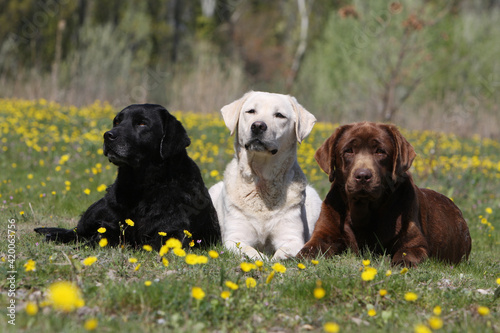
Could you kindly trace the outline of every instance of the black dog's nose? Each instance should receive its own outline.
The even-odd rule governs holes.
[[[116,133],[115,133],[111,131],[108,131],[104,133],[104,139],[107,140],[112,141],[116,139],[117,137]]]
[[[370,181],[371,180],[373,176],[372,171],[366,168],[360,168],[355,171],[354,176],[357,182],[366,183]]]
[[[266,131],[267,129],[267,124],[262,121],[255,121],[251,126],[251,130],[253,134],[260,134]]]

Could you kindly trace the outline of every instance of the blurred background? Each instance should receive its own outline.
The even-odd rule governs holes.
[[[452,132],[466,136],[475,134],[500,139],[500,0],[405,1],[279,0],[271,1],[253,0],[0,0],[0,98],[44,99],[78,106],[91,104],[96,100],[107,101],[118,109],[133,103],[159,103],[172,110],[215,112],[250,89],[291,94],[320,120],[341,123],[364,120],[389,121],[410,129],[426,129]]]

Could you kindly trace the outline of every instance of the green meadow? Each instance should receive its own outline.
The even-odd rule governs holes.
[[[157,252],[127,247],[90,247],[47,243],[31,230],[41,226],[74,227],[80,214],[103,195],[106,187],[113,182],[117,170],[102,154],[102,134],[111,127],[111,120],[118,111],[104,102],[79,108],[43,101],[0,99],[0,271],[2,278],[0,285],[0,332],[11,332],[206,332],[500,332],[500,199],[500,142],[475,136],[464,138],[456,135],[425,131],[402,131],[418,153],[411,170],[418,185],[436,190],[450,197],[461,209],[468,223],[472,238],[472,252],[469,260],[458,265],[451,265],[431,260],[409,270],[391,266],[388,256],[360,256],[348,253],[329,259],[319,258],[315,261],[286,260],[281,262],[249,261],[218,246],[212,249],[176,251],[174,246],[161,256]],[[208,114],[174,111],[186,128],[192,140],[188,152],[201,169],[207,188],[222,179],[223,172],[233,153],[233,140],[218,113]],[[339,124],[317,123],[310,135],[299,147],[299,161],[310,182],[324,198],[329,188],[328,178],[314,162],[314,152]]]

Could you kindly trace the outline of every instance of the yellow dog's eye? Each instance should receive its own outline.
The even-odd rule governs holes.
[[[246,113],[253,114],[255,113],[255,110],[253,109],[249,109],[251,110],[247,110]]]
[[[286,118],[283,114],[278,112],[278,113],[275,114],[275,117],[278,118],[286,119]]]

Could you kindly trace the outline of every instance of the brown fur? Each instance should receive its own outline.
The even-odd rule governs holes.
[[[449,199],[443,195],[431,190],[418,188],[414,183],[409,169],[416,154],[412,146],[401,134],[395,126],[365,122],[342,126],[335,131],[316,152],[315,157],[321,168],[328,174],[332,186],[322,205],[321,213],[310,240],[305,244],[298,257],[311,258],[321,254],[329,257],[349,249],[356,253],[367,248],[374,253],[386,253],[391,256],[393,265],[415,266],[430,256],[451,263],[457,263],[469,256],[471,249],[471,240],[468,227],[458,207]]]

